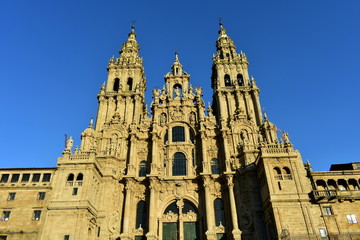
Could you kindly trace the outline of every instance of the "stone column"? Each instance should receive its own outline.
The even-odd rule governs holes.
[[[238,227],[238,220],[236,206],[235,200],[233,186],[234,188],[233,179],[233,175],[228,175],[230,174],[226,175],[229,192],[230,203],[231,213],[232,222],[233,228],[232,235],[233,233],[233,239],[236,240],[240,240],[241,238],[241,232]]]
[[[105,97],[106,96],[101,95],[100,97],[99,95],[99,105],[97,117],[96,126],[95,124],[96,130],[100,130],[102,128],[106,118],[106,113],[107,101]]]
[[[133,162],[135,158],[135,148],[136,138],[135,134],[131,134],[130,137],[130,148],[129,161],[127,167],[127,173],[125,173],[129,176],[134,176],[135,174],[135,169],[134,162]]]
[[[259,99],[259,95],[258,90],[254,90],[253,92],[254,96],[256,102],[255,103],[257,115],[257,124],[260,125],[262,124],[262,113]]]
[[[134,121],[137,125],[139,123],[140,119],[140,113],[141,115],[142,111],[140,111],[139,107],[140,99],[141,99],[139,95],[135,95],[134,97],[134,101],[133,118],[133,123]]]
[[[147,240],[154,240],[158,239],[157,234],[157,219],[156,215],[157,211],[157,204],[155,203],[156,199],[156,196],[155,196],[157,192],[156,189],[158,182],[156,178],[152,177],[150,179],[150,194],[149,213],[149,232],[146,234]]]
[[[157,153],[158,155],[157,148],[157,136],[156,138],[157,132],[153,132],[151,136],[152,140],[152,153],[151,158],[150,169],[149,173],[152,175],[157,174],[157,168],[158,162]]]
[[[200,133],[201,142],[202,150],[202,157],[203,169],[203,173],[210,173],[211,171],[209,161],[207,154],[207,146],[205,141],[206,137],[205,134],[205,130],[202,130]]]
[[[123,219],[123,228],[121,235],[120,234],[121,240],[130,240],[132,239],[130,234],[129,232],[130,216],[132,212],[131,210],[132,208],[132,187],[133,179],[129,178],[128,178],[126,182],[126,186],[125,188],[126,192],[125,203],[124,205],[126,206],[124,210]]]
[[[222,130],[222,137],[224,149],[223,153],[224,151],[225,162],[226,172],[230,172],[231,170],[230,162],[229,149],[227,139],[227,132],[226,130]]]
[[[184,239],[184,231],[182,211],[184,204],[183,200],[181,199],[179,200],[177,200],[176,205],[178,206],[179,216],[179,239]]]
[[[108,102],[108,107],[107,112],[106,121],[108,121],[113,117],[115,109],[115,101],[114,97],[109,97]]]
[[[216,240],[216,236],[214,222],[215,219],[214,214],[214,207],[213,202],[211,198],[210,191],[210,176],[203,176],[204,185],[205,197],[206,218],[207,227],[206,236],[207,236],[207,240]]]

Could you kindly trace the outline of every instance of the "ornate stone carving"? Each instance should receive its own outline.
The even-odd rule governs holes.
[[[184,118],[184,114],[181,108],[175,108],[170,114],[172,120],[175,121],[182,121]]]
[[[186,221],[197,221],[197,214],[194,212],[190,210],[190,211],[185,214],[182,214],[183,220]]]
[[[174,222],[178,220],[178,214],[176,214],[171,211],[167,212],[169,213],[163,214],[162,219],[163,222]]]

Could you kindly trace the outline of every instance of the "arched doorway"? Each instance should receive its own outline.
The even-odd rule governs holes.
[[[190,202],[186,200],[178,200],[168,205],[163,214],[162,219],[162,240],[198,240],[200,239],[198,218],[197,213],[197,208]]]

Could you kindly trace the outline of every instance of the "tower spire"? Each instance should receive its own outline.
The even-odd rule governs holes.
[[[179,54],[176,50],[175,55],[175,59],[173,64],[171,68],[172,70],[172,74],[175,75],[182,75],[182,66],[179,60]]]

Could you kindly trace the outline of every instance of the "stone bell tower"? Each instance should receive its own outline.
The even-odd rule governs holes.
[[[262,117],[258,95],[259,91],[253,78],[250,79],[248,72],[248,62],[245,54],[241,52],[239,55],[236,51],[236,48],[232,40],[228,36],[225,29],[220,22],[219,36],[216,42],[216,47],[217,51],[213,58],[212,77],[213,99],[213,105],[217,118],[222,121],[227,119],[230,120],[235,115],[243,115],[247,117],[245,118],[252,121],[257,125],[261,125]]]
[[[98,96],[99,104],[96,126],[96,130],[100,130],[104,127],[104,123],[108,122],[113,118],[117,118],[128,127],[131,123],[138,124],[145,109],[145,101],[146,79],[144,75],[143,61],[139,54],[140,47],[136,40],[136,35],[134,30],[134,26],[132,26],[132,30],[128,35],[128,40],[123,45],[120,51],[120,57],[115,59],[114,57],[111,58],[107,67],[108,73],[107,83],[102,86],[100,93]]]

